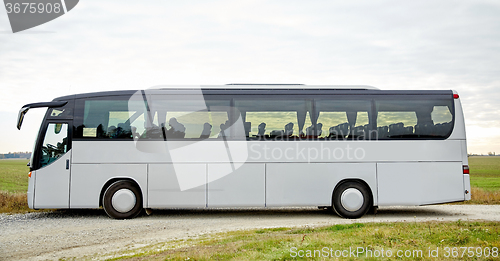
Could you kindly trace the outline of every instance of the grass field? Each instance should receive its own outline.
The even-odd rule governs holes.
[[[27,205],[26,193],[28,186],[28,176],[29,168],[25,165],[30,161],[25,159],[22,160],[0,160],[0,213],[15,213],[32,212],[33,210],[29,209]]]
[[[29,169],[26,165],[29,160],[0,160],[0,213],[11,212],[22,212],[29,211],[26,201],[26,193],[28,185],[28,175]],[[471,176],[472,196],[472,200],[459,204],[500,204],[500,157],[474,156],[469,158],[469,163]]]
[[[495,157],[483,156],[473,156],[469,158],[469,164],[471,175],[471,186],[489,191],[500,191],[500,157],[494,156]]]
[[[26,192],[28,187],[28,176],[29,168],[25,165],[30,161],[26,159],[21,160],[0,160],[0,191],[5,191],[13,193],[18,192]]]
[[[340,259],[356,260],[361,257],[370,260],[427,260],[430,256],[434,260],[496,260],[500,258],[498,252],[500,245],[500,222],[459,222],[395,223],[359,223],[313,228],[277,228],[230,232],[198,239],[179,240],[174,242],[163,243],[142,249],[132,251],[117,259],[144,260],[269,260],[312,259],[318,260],[336,259],[343,254],[352,256]],[[350,248],[354,250],[355,256],[351,255]],[[380,257],[383,251],[385,257]],[[485,258],[485,253],[490,256]]]

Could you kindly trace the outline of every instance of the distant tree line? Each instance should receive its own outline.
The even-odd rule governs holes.
[[[31,156],[31,152],[10,152],[6,154],[0,154],[0,159],[17,159],[15,158],[24,159],[29,159]]]
[[[495,152],[489,152],[488,151],[487,156],[496,156],[500,156],[500,154],[496,154]],[[468,156],[485,156],[487,155],[482,154],[483,153],[479,154],[475,154],[469,153]]]

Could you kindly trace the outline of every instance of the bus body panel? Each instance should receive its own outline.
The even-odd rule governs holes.
[[[388,161],[392,162],[427,161],[431,162],[438,161],[463,161],[463,154],[462,149],[463,141],[459,140],[380,140],[378,141],[279,141],[275,142],[263,141],[228,141],[228,143],[248,143],[248,157],[246,162],[264,163],[269,162],[306,162],[310,163],[317,162],[371,162]],[[158,153],[147,153],[136,149],[133,141],[73,141],[74,164],[107,163],[173,163],[170,154],[166,152]],[[216,141],[203,142],[203,147],[199,147],[188,154],[186,149],[180,154],[176,154],[176,163],[216,163],[227,162],[227,156],[216,155],[222,142]],[[193,142],[175,141],[150,141],[161,144],[165,147],[182,146],[190,146]],[[95,147],[99,147],[99,153],[95,153]],[[219,150],[225,153],[225,150]]]
[[[464,188],[465,196],[465,200],[471,200],[471,191],[470,180],[470,176],[469,174],[465,174],[463,175],[464,183]]]
[[[45,208],[69,208],[69,200],[70,196],[69,192],[70,184],[70,167],[68,170],[66,161],[71,159],[71,155],[72,151],[71,150],[66,153],[50,164],[36,171],[35,183],[36,193],[34,197],[34,208],[38,209]]]
[[[462,161],[463,165],[468,165],[468,158],[467,147],[466,140],[462,140],[461,142],[462,148]]]
[[[208,164],[208,198],[207,207],[266,207],[266,164],[256,163],[246,163],[232,172],[231,164]],[[232,173],[228,175],[223,175],[226,173]]]
[[[466,138],[466,132],[465,128],[464,115],[462,110],[462,106],[460,100],[461,99],[454,99],[454,105],[455,109],[454,118],[454,123],[453,130],[449,137],[448,136],[447,140],[465,140]]]
[[[148,186],[147,175],[147,164],[72,164],[70,208],[99,208],[100,196],[104,186],[110,179],[130,179],[136,182],[139,186],[142,192],[143,202],[143,206],[147,208],[147,190]],[[94,153],[99,154],[100,150],[94,150]]]
[[[300,163],[268,163],[266,166],[266,200],[267,206],[331,206],[333,191],[337,184],[341,181],[347,179],[363,180],[371,189],[375,206],[377,203],[377,189],[376,170],[375,163],[320,163],[316,164]]]
[[[398,163],[377,163],[379,206],[402,205],[421,205],[460,201],[464,200],[462,162],[400,162]]]
[[[176,174],[175,170],[182,172],[185,176],[183,178],[189,179],[197,181],[201,180],[206,181],[206,164],[177,164],[174,169],[173,164],[149,164],[149,172],[148,207],[153,208],[162,208],[175,207],[179,208],[186,207],[193,208],[202,207],[206,207],[206,182],[203,183],[186,190],[181,191]]]
[[[27,197],[28,207],[32,209],[34,209],[34,203],[35,187],[36,171],[32,171],[31,174],[31,178],[30,176],[28,186]]]
[[[250,163],[244,164],[233,172],[230,165],[222,163],[210,164],[193,164],[179,163],[174,168],[174,164],[149,164],[149,200],[148,207],[153,208],[182,207],[196,208],[201,207],[265,207],[265,164],[260,164]],[[204,184],[185,190],[181,190],[178,183],[179,176],[176,175],[176,171],[190,176],[184,177],[193,180],[203,180]],[[220,173],[232,173],[229,175],[224,175]]]
[[[248,144],[249,150],[248,162],[303,162],[308,163],[349,162],[358,163],[356,162],[407,161],[458,161],[462,160],[461,141],[435,140],[389,140],[367,141],[363,140],[357,141],[302,141],[296,142],[290,141],[268,142],[255,141]]]
[[[464,116],[460,99],[454,99],[455,113],[455,123],[452,134],[450,136],[447,140],[457,139],[463,141],[461,142],[462,148],[462,159],[463,165],[468,165],[467,149],[466,134],[465,124],[465,120]]]
[[[249,142],[247,165],[267,162],[264,174],[258,171],[251,176],[241,175],[244,181],[259,183],[259,176],[266,175],[266,194],[258,194],[258,186],[254,192],[247,192],[252,196],[249,200],[244,192],[240,198],[233,193],[211,192],[202,184],[196,188],[180,192],[172,162],[171,154],[163,153],[147,153],[137,150],[133,141],[104,141],[113,145],[101,147],[100,152],[108,157],[100,157],[94,153],[89,153],[93,147],[103,143],[98,141],[74,142],[73,149],[80,165],[85,166],[90,162],[113,163],[147,163],[156,162],[165,164],[150,164],[148,176],[150,183],[148,207],[155,208],[182,207],[205,207],[256,206],[298,206],[330,205],[332,192],[338,182],[345,178],[360,178],[368,184],[374,194],[374,204],[378,205],[375,162],[407,162],[411,161],[434,162],[457,162],[461,167],[463,141],[455,140],[393,141],[330,141],[326,142],[304,141],[297,142],[291,141],[271,142],[259,141]],[[207,173],[207,167],[210,173],[216,173],[215,169],[221,169],[225,159],[218,159],[206,151],[219,151],[215,148],[220,145],[218,141],[205,142],[189,155],[178,154],[174,157],[181,162],[175,162],[176,167],[182,166],[192,168],[191,174],[206,176],[206,181],[212,181]],[[304,176],[309,171],[316,173],[331,171],[337,173],[335,165],[343,166],[346,173],[354,174],[327,176],[315,174]],[[352,167],[361,162],[372,164],[373,169],[367,177]],[[192,146],[193,142],[171,141],[154,141],[172,147]],[[314,187],[312,195],[297,192],[289,187],[304,186],[304,183]],[[220,189],[221,184],[238,176],[236,172],[213,184],[209,182],[208,187]],[[397,203],[406,205],[425,204],[430,202],[409,199],[409,201]],[[415,183],[409,179],[402,179],[399,184],[404,187],[411,186]],[[287,169],[286,165],[293,166],[284,174],[278,169],[283,168]],[[265,203],[256,199],[267,194]],[[317,164],[306,163],[308,158]],[[279,196],[276,191],[287,191]],[[303,170],[298,170],[296,166],[303,166]],[[318,190],[317,183],[324,187]],[[242,141],[230,141],[227,143],[237,143]],[[232,198],[224,203],[223,199]],[[292,164],[278,164],[287,162]]]

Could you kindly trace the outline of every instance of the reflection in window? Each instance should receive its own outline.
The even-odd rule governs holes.
[[[297,135],[299,132],[300,134],[297,117],[297,112],[286,111],[280,112],[273,111],[269,112],[246,112],[246,121],[250,126],[249,137],[266,136],[285,136],[285,129],[287,132],[287,136]],[[306,119],[308,116],[306,114]]]
[[[379,139],[423,138],[440,138],[448,136],[452,129],[452,116],[451,111],[452,105],[451,100],[401,100],[395,99],[393,100],[382,100],[376,101],[377,115],[377,133]]]
[[[213,139],[222,138],[222,136],[230,137],[229,125],[229,100],[204,100],[203,96],[181,97],[176,97],[164,95],[153,96],[150,106],[150,110],[153,117],[152,129],[158,126],[161,131],[167,140],[196,139]]]
[[[228,122],[228,117],[227,112],[218,112],[200,111],[194,112],[172,111],[168,111],[166,114],[167,138],[171,137],[172,138],[176,136],[175,132],[185,133],[183,134],[178,134],[177,137],[184,138],[217,138],[221,130],[221,124]],[[170,131],[172,135],[169,135]]]
[[[63,113],[69,109],[52,108],[50,113],[48,114],[52,117],[58,117],[62,115],[63,115]]]
[[[379,112],[378,114],[377,121],[377,125],[378,127],[383,126],[387,126],[394,123],[398,123],[400,122],[404,124],[406,126],[412,126],[417,124],[417,120],[416,113],[414,112],[389,112],[385,111],[387,112]]]
[[[322,124],[325,130],[320,137],[323,138],[336,140],[351,139],[357,140],[369,138],[370,129],[369,120],[369,111],[371,114],[371,104],[370,100],[336,100],[330,99],[332,100],[316,100],[316,109],[319,113],[318,121],[318,125]]]
[[[434,124],[440,124],[450,122],[452,121],[452,115],[450,111],[449,107],[445,106],[434,106],[431,115],[431,117]]]
[[[87,100],[77,102],[77,104],[83,111],[83,122],[75,122],[76,126],[75,138],[95,138],[118,139],[132,139],[134,135],[137,137],[145,131],[145,125],[144,114],[146,110],[144,102],[123,100]]]
[[[56,119],[54,118],[65,119],[69,119],[73,118],[73,110],[74,104],[72,100],[69,100],[65,105],[61,107],[49,108],[49,110],[48,117],[51,118]]]
[[[235,106],[241,113],[242,119],[244,123],[245,133],[248,140],[275,139],[289,139],[310,138],[319,136],[322,130],[314,126],[315,119],[312,114],[312,101],[304,99],[291,99],[281,100],[265,98],[257,98],[253,99],[247,99],[235,100]]]
[[[322,123],[325,126],[335,126],[340,124],[345,123],[349,120],[347,120],[346,112],[339,112],[331,111],[333,112],[324,111],[320,111],[318,121]],[[325,135],[327,134],[326,132]]]

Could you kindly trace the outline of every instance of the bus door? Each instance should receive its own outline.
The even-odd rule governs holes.
[[[37,147],[37,153],[34,159],[36,170],[33,175],[35,176],[34,201],[34,208],[69,208],[69,198],[71,155],[71,130],[72,126],[71,121],[49,121],[42,126]]]

